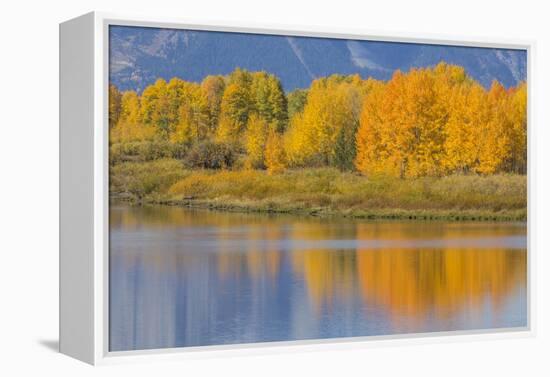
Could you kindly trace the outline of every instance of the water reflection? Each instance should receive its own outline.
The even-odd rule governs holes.
[[[111,207],[110,286],[110,347],[112,351],[173,347],[437,331],[526,326],[526,229],[524,224],[512,224],[416,222],[366,222],[210,212],[164,207]]]

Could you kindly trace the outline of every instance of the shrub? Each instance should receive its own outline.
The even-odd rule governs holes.
[[[174,143],[176,144],[171,144],[171,157],[179,160],[183,160],[187,154],[189,147],[187,144],[181,143]]]
[[[140,162],[149,161],[173,157],[175,149],[180,152],[179,146],[172,145],[167,141],[159,139],[160,140],[144,141],[124,142],[112,144],[110,147],[109,163],[113,165],[124,162]]]
[[[162,159],[148,162],[126,162],[115,165],[110,168],[110,193],[116,197],[118,195],[130,196],[132,199],[141,200],[150,195],[163,193],[173,184],[184,177],[185,175],[182,165],[179,161],[172,159]]]
[[[193,145],[187,154],[184,160],[185,166],[192,169],[196,168],[209,169],[227,169],[233,166],[238,156],[238,149],[231,144],[225,143],[218,143],[210,141],[205,141]]]

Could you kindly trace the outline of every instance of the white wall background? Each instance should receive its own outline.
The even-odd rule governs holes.
[[[4,376],[54,374],[65,376],[110,375],[159,376],[179,374],[206,376],[235,375],[290,376],[405,375],[440,376],[491,375],[498,376],[516,375],[535,376],[549,375],[550,336],[548,327],[549,248],[549,193],[548,166],[550,155],[548,123],[550,119],[550,99],[547,88],[550,84],[550,44],[549,9],[544,9],[545,1],[469,1],[380,0],[375,2],[344,0],[317,1],[279,0],[256,1],[236,0],[217,1],[209,0],[150,0],[10,1],[1,2],[0,113],[0,214],[1,228],[0,295],[0,374]],[[358,28],[380,32],[409,32],[505,38],[523,38],[536,40],[536,69],[532,77],[536,157],[537,183],[535,238],[537,249],[536,262],[537,334],[536,338],[446,343],[431,342],[427,344],[314,352],[200,360],[139,365],[92,368],[55,352],[58,328],[58,23],[92,10],[99,10],[204,20],[224,20],[263,23]]]

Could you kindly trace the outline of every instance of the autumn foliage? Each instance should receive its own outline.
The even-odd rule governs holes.
[[[344,171],[357,171],[366,176],[383,175],[403,178],[457,174],[491,174],[507,172],[525,174],[527,165],[527,88],[525,82],[508,89],[495,81],[490,88],[485,88],[469,76],[462,67],[441,63],[437,66],[396,73],[387,82],[359,77],[336,75],[315,79],[309,88],[285,93],[278,77],[264,72],[250,72],[238,69],[226,76],[208,76],[200,84],[175,78],[167,82],[161,78],[140,93],[132,91],[121,92],[114,86],[109,87],[109,115],[111,151],[122,161],[136,161],[137,157],[124,151],[147,150],[147,156],[171,157],[186,161],[190,167],[233,169],[265,169],[271,174],[277,174],[288,168],[335,167]],[[154,150],[161,145],[162,151]]]
[[[402,177],[414,177],[430,175],[438,176],[453,173],[471,173],[492,174],[498,172],[526,173],[526,85],[522,83],[518,87],[507,90],[495,80],[488,91],[468,76],[462,68],[441,63],[434,68],[415,69],[406,74],[397,71],[388,83],[378,86],[365,98],[356,139],[357,153],[355,164],[358,170],[366,175],[379,173]]]

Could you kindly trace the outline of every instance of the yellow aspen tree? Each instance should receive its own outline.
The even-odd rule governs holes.
[[[360,125],[356,135],[356,152],[355,165],[356,169],[365,175],[369,175],[382,173],[384,165],[379,162],[386,159],[388,154],[383,139],[383,126],[385,122],[384,118],[386,114],[382,110],[386,89],[385,85],[380,85],[371,91],[364,101],[360,119]]]
[[[512,131],[510,167],[510,171],[521,174],[525,174],[527,171],[527,86],[525,82],[522,82],[510,92],[510,101],[511,101],[509,114],[511,122]]]
[[[289,120],[293,118],[293,116],[297,114],[302,112],[304,108],[306,103],[308,90],[306,89],[296,89],[287,94],[287,98],[288,104],[287,103],[288,111],[288,116]]]
[[[108,93],[109,99],[108,98],[109,106],[109,127],[112,128],[116,126],[120,117],[121,110],[121,106],[122,94],[115,85],[111,84],[109,86],[109,95]]]
[[[209,132],[209,117],[208,100],[198,84],[192,83],[186,83],[186,85],[180,88],[178,96],[178,110],[177,123],[170,129],[170,141],[174,143],[183,143],[183,144],[195,142],[205,139]]]
[[[224,142],[233,141],[239,141],[241,133],[245,130],[248,119],[250,107],[249,89],[237,83],[232,83],[227,86],[222,98],[219,125],[217,131],[217,139]]]
[[[171,101],[168,90],[166,81],[162,79],[158,79],[154,84],[146,87],[141,96],[141,114],[142,122],[146,125],[154,127],[157,131],[158,135],[165,138],[169,136],[170,127],[174,122],[174,114],[171,110]]]
[[[280,80],[274,75],[262,71],[251,74],[252,80],[250,85],[251,111],[255,111],[257,115],[268,123],[276,126],[278,132],[283,132],[286,128],[288,122],[287,99],[282,88]]]
[[[221,106],[222,99],[225,88],[225,79],[221,76],[214,76],[210,75],[203,80],[201,84],[201,89],[203,93],[206,98],[208,104],[209,124],[209,129],[210,133],[214,133],[218,125],[219,117]]]
[[[443,175],[445,155],[444,151],[445,133],[448,120],[450,116],[450,106],[449,99],[452,92],[452,88],[460,84],[460,77],[465,77],[461,68],[450,66],[444,63],[440,63],[435,68],[419,69],[414,69],[404,76],[404,102],[399,115],[405,144],[401,146],[404,150],[406,165],[401,175],[411,177],[430,175]]]
[[[460,86],[454,90],[451,96],[451,103],[450,116],[446,128],[446,135],[444,147],[445,151],[444,164],[447,172],[469,173],[467,172],[475,171],[478,160],[480,145],[483,141],[480,131],[485,128],[490,117],[485,90],[478,84]]]
[[[271,175],[280,173],[284,171],[286,167],[286,157],[282,135],[278,133],[274,130],[270,130],[266,143],[265,152],[265,165],[269,174]]]
[[[293,144],[296,144],[296,147],[292,149],[293,160],[300,165],[319,165],[320,163],[323,146],[327,144],[321,140],[318,140],[318,129],[321,129],[326,123],[326,112],[323,111],[324,103],[327,101],[322,97],[325,95],[321,90],[317,89],[314,81],[308,95],[308,102],[303,112],[293,118],[291,128],[289,131],[292,136]]]
[[[504,87],[499,82],[494,81],[487,95],[487,106],[489,106],[490,116],[488,122],[484,123],[480,129],[481,133],[479,136],[479,150],[477,172],[483,174],[493,174],[501,169],[510,153],[511,147],[511,139],[510,135],[511,129],[511,125],[508,118],[509,105],[508,96]]]
[[[360,120],[360,124],[356,139],[357,149],[356,168],[365,175],[372,175],[385,174],[393,176],[404,176],[407,169],[407,160],[411,136],[407,129],[406,117],[411,113],[407,109],[405,86],[406,84],[404,74],[397,70],[389,82],[371,91],[364,102]]]
[[[121,101],[121,108],[119,120],[116,126],[112,129],[110,134],[111,142],[123,142],[147,140],[153,138],[156,130],[151,126],[144,125],[141,119],[140,99],[136,92],[132,91],[127,91],[122,94]]]
[[[339,138],[348,139],[348,134],[353,134],[357,127],[361,106],[362,99],[364,95],[360,87],[364,82],[357,76],[344,76],[334,75],[327,78],[315,80],[308,91],[306,103],[302,112],[291,120],[289,144],[295,144],[291,153],[291,159],[305,165],[337,165],[345,156],[337,156],[337,150],[343,153],[355,153],[354,149],[350,151],[337,148]]]
[[[294,167],[301,167],[305,166],[311,156],[315,154],[314,145],[309,142],[309,135],[305,129],[306,127],[304,122],[302,113],[296,113],[291,119],[287,130],[284,137],[285,150],[287,153],[288,165]]]
[[[266,148],[266,144],[269,132],[269,126],[266,121],[256,114],[252,114],[248,120],[247,128],[245,136],[245,145],[247,153],[247,166],[251,168],[264,168],[264,162],[265,158],[264,153]]]

